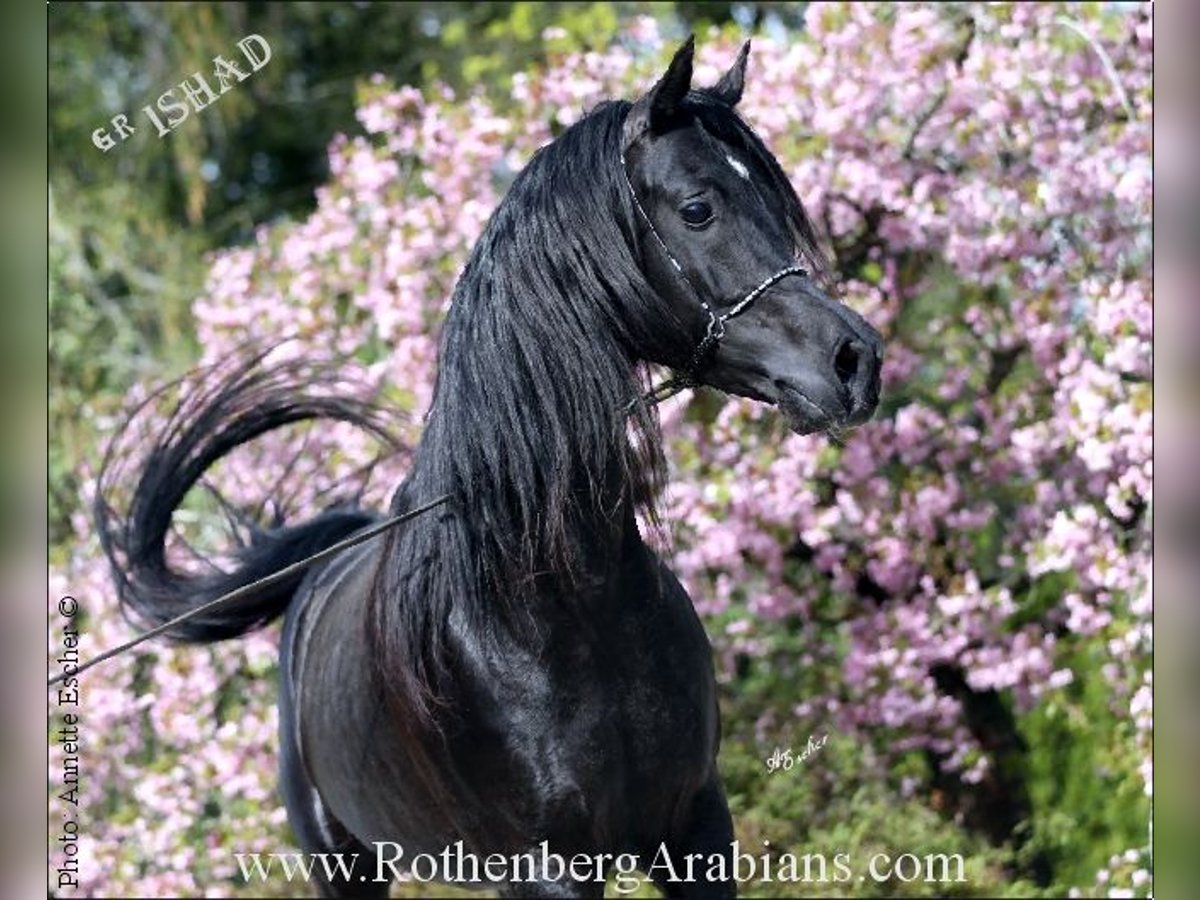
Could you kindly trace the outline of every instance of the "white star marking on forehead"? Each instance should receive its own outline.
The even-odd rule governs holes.
[[[749,172],[746,166],[733,156],[727,154],[725,158],[729,164],[743,179],[750,180]]]

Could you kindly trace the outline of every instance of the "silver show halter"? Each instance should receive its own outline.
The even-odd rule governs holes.
[[[641,399],[652,404],[665,400],[685,389],[699,385],[698,377],[709,356],[726,334],[725,324],[745,311],[769,288],[784,278],[793,275],[805,276],[809,273],[805,268],[795,265],[782,268],[767,277],[725,312],[718,314],[695,286],[681,265],[669,249],[642,205],[630,178],[623,152],[620,158],[622,171],[635,207],[661,250],[708,316],[706,332],[694,351],[687,369],[654,388]]]

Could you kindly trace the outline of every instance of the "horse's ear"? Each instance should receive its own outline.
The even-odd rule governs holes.
[[[690,88],[693,68],[694,44],[694,35],[691,35],[675,54],[666,72],[653,88],[635,102],[626,119],[624,134],[626,147],[646,130],[657,131],[665,129],[670,121],[678,112]]]
[[[740,100],[743,92],[745,73],[751,43],[748,39],[743,45],[735,62],[712,89],[712,93],[720,100],[731,107],[735,106]]]

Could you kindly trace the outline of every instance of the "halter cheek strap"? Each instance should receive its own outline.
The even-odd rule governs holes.
[[[682,390],[699,384],[698,376],[726,332],[725,324],[743,313],[769,288],[784,278],[793,275],[804,276],[808,274],[805,268],[798,266],[788,266],[771,274],[722,314],[718,314],[693,283],[670,250],[642,205],[630,178],[624,155],[621,154],[621,168],[636,209],[663,253],[708,316],[707,330],[694,351],[687,369],[650,391],[642,400],[654,404],[666,399]]]

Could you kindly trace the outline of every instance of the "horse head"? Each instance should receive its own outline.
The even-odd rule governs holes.
[[[832,431],[868,420],[878,403],[883,346],[880,336],[862,317],[826,294],[827,267],[799,198],[775,159],[734,110],[742,95],[749,48],[748,41],[733,65],[711,88],[692,89],[693,39],[689,39],[675,55],[664,76],[629,108],[622,133],[622,162],[630,192],[634,230],[645,275],[686,332],[672,349],[651,359],[683,372],[686,380],[778,406],[795,432]]]

